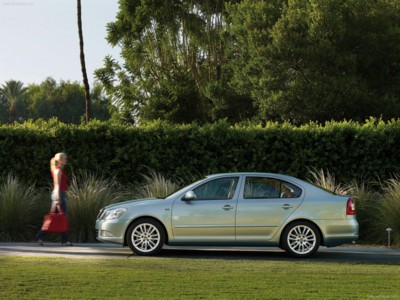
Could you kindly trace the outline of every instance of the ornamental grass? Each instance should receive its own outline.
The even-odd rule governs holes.
[[[0,188],[0,241],[10,242],[12,241],[31,240],[35,231],[34,220],[35,215],[34,210],[35,203],[38,197],[33,186],[27,186],[21,183],[18,178],[10,174],[2,181]]]
[[[77,176],[73,175],[71,179],[71,183],[68,195],[68,211],[70,227],[70,239],[76,242],[92,242],[96,241],[95,222],[100,209],[110,204],[124,200],[126,194],[114,178],[104,178],[89,172],[84,172]]]

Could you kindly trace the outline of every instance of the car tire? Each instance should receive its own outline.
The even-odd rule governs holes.
[[[155,220],[148,218],[143,218],[132,223],[128,229],[127,234],[127,243],[131,250],[138,255],[144,256],[148,256],[155,255],[160,252],[165,243],[165,239],[166,235],[163,227],[160,223]]]
[[[305,221],[299,221],[291,224],[283,230],[282,248],[286,251],[289,256],[301,258],[305,258],[310,256],[316,252],[320,246],[321,240],[320,234],[318,228],[313,224],[309,222]]]

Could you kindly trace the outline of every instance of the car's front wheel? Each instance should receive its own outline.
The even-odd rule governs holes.
[[[302,221],[291,223],[284,231],[283,234],[282,246],[285,250],[290,256],[295,257],[303,258],[308,257],[315,253],[318,249],[321,242],[321,238],[318,230],[316,226],[310,222]]]
[[[138,220],[131,224],[127,232],[127,242],[131,250],[135,253],[139,255],[146,256],[154,255],[158,253],[162,248],[165,242],[165,233],[164,229],[160,223],[152,219],[147,218]]]

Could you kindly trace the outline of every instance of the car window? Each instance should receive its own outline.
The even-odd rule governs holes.
[[[294,185],[290,183],[283,181],[275,179],[263,177],[247,177],[245,182],[244,193],[243,197],[246,199],[253,199],[276,198],[295,198],[300,197],[301,193],[301,189]]]
[[[238,181],[238,177],[230,177],[226,178],[221,178],[210,181],[192,190],[196,194],[197,200],[221,200],[232,199],[236,189]]]
[[[298,187],[290,183],[283,181],[281,183],[281,198],[297,198],[301,196],[302,190]]]

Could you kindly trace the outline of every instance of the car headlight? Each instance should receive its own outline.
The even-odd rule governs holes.
[[[125,213],[127,209],[125,208],[116,208],[118,209],[113,209],[105,212],[104,219],[107,220],[116,219],[120,217]]]

